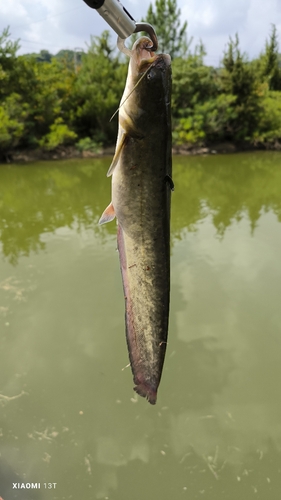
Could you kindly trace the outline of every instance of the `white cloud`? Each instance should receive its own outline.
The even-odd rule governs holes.
[[[238,32],[242,50],[248,53],[250,57],[254,57],[258,55],[264,47],[266,38],[268,38],[272,23],[276,24],[277,29],[280,34],[281,30],[281,0],[269,0],[265,2],[262,0],[224,0],[224,3],[220,0],[189,0],[187,4],[182,0],[181,1],[182,18],[188,20],[188,28],[190,36],[193,35],[195,39],[201,38],[207,49],[210,65],[222,58],[223,51],[229,39],[229,35],[233,37]]]
[[[272,22],[276,24],[278,32],[281,33],[281,0],[225,0],[187,0],[178,0],[178,5],[181,9],[183,21],[187,19],[188,23],[188,37],[194,36],[194,43],[202,39],[208,54],[206,62],[210,64],[217,64],[222,57],[223,51],[230,36],[234,36],[238,31],[242,50],[247,52],[250,57],[257,56],[265,45],[265,40],[269,35]],[[27,52],[38,51],[45,48],[54,53],[62,48],[85,47],[85,42],[89,41],[91,35],[98,35],[105,29],[110,29],[102,18],[81,0],[36,0],[11,0],[0,3],[0,33],[8,24],[14,39],[21,38],[21,52]],[[150,1],[123,0],[124,5],[136,20],[140,20],[146,14]]]

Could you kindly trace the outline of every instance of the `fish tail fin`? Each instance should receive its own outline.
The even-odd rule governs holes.
[[[141,396],[146,398],[150,404],[154,405],[156,404],[157,396],[157,391],[147,385],[148,384],[143,383],[139,383],[134,387],[134,391]]]

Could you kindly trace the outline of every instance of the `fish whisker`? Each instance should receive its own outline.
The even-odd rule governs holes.
[[[151,67],[154,61],[153,61],[137,82],[130,93],[128,94],[124,100],[120,105],[118,108],[111,117],[109,121],[110,123],[114,117],[127,100],[132,94],[138,86],[142,80],[144,78]]]

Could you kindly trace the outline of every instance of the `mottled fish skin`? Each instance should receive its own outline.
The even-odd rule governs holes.
[[[135,385],[134,390],[152,404],[156,404],[157,392],[161,377],[167,343],[169,312],[170,280],[170,217],[171,179],[171,129],[170,106],[171,84],[171,61],[169,56],[164,54],[156,55],[145,49],[152,42],[143,36],[133,46],[126,85],[119,113],[119,130],[115,156],[108,174],[112,176],[112,202],[101,218],[101,223],[111,220],[116,215],[118,222],[118,233],[117,237],[125,299],[126,335],[131,366]],[[128,99],[124,100],[148,68],[147,72]]]

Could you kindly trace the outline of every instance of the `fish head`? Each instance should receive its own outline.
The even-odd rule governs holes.
[[[161,103],[165,104],[165,100],[170,105],[171,81],[171,57],[167,54],[156,54],[152,50],[152,41],[147,37],[140,37],[134,44],[132,48],[127,80],[125,91],[122,100],[124,103],[123,111],[125,116],[129,116],[136,127],[142,126],[142,123],[136,123],[145,120],[145,115],[154,116],[156,118],[162,107]],[[120,110],[122,116],[122,106]]]
[[[133,45],[129,71],[132,79],[132,83],[136,86],[136,91],[138,88],[138,93],[145,92],[153,92],[157,95],[157,87],[163,86],[163,91],[165,91],[165,80],[169,80],[171,71],[171,57],[167,54],[157,54],[151,50],[153,45],[151,40],[147,37],[141,37]]]

